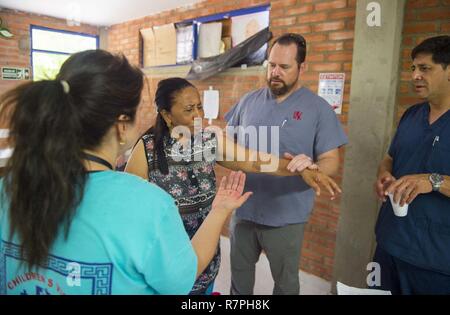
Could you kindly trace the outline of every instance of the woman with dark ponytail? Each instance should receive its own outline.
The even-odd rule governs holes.
[[[125,171],[135,174],[158,185],[170,194],[176,200],[184,225],[189,236],[193,237],[210,211],[216,192],[214,167],[216,162],[222,166],[230,169],[253,173],[265,172],[269,175],[282,176],[301,176],[306,184],[310,186],[316,191],[320,191],[319,184],[327,189],[333,197],[340,192],[339,188],[331,178],[317,170],[317,166],[309,160],[292,167],[288,159],[281,159],[277,156],[261,152],[255,152],[237,145],[223,134],[202,129],[197,127],[195,122],[203,118],[204,114],[198,90],[187,80],[180,78],[169,78],[159,82],[155,97],[155,101],[158,111],[155,126],[149,129],[135,146],[126,166]],[[196,282],[190,294],[209,294],[213,291],[214,282],[220,266],[220,248],[217,247],[214,258]],[[268,160],[276,165],[270,172],[264,168]],[[239,157],[248,157],[240,160]],[[225,149],[230,147],[234,150]]]
[[[114,161],[134,144],[139,136],[135,118],[144,85],[143,72],[129,64],[126,58],[100,50],[92,50],[74,54],[64,63],[56,79],[26,83],[4,94],[0,99],[0,118],[9,125],[11,142],[14,151],[6,166],[4,176],[0,181],[0,294],[187,294],[195,280],[212,259],[226,216],[247,199],[250,194],[242,194],[245,177],[242,173],[235,173],[224,179],[210,215],[191,242],[185,231],[172,198],[162,190],[131,175],[113,171]],[[182,256],[183,264],[178,263]]]

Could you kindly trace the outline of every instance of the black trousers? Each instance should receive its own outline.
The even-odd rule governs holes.
[[[378,246],[377,246],[373,261],[379,263],[381,268],[381,282],[380,286],[376,286],[370,287],[375,289],[388,290],[394,295],[450,295],[450,275],[448,275],[438,272],[421,268],[403,261],[391,255]]]

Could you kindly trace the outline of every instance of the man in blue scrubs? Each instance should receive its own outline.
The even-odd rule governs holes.
[[[331,106],[323,99],[301,85],[300,79],[305,67],[306,43],[303,37],[297,34],[288,33],[275,40],[268,57],[267,81],[268,87],[253,91],[243,96],[225,117],[229,126],[242,127],[237,129],[240,144],[255,150],[267,150],[274,154],[294,159],[289,163],[299,171],[298,167],[305,164],[303,159],[312,159],[319,167],[322,172],[328,175],[336,174],[339,167],[339,147],[347,143],[347,138]],[[245,189],[253,192],[252,198],[235,212],[231,221],[230,232],[231,256],[231,294],[252,294],[255,281],[255,265],[262,251],[266,253],[275,284],[273,294],[299,294],[299,260],[304,228],[314,205],[314,191],[299,177],[278,177],[261,174],[248,174]],[[275,149],[273,138],[266,142],[272,146],[260,146],[268,138],[268,134],[273,136],[272,131],[279,132],[279,146]],[[253,142],[239,132],[253,130],[258,136],[258,142]]]
[[[425,40],[412,50],[412,81],[416,94],[425,101],[412,106],[404,113],[388,152],[379,168],[377,181],[375,185],[378,196],[383,202],[376,226],[377,249],[373,260],[381,265],[381,285],[376,288],[389,290],[394,294],[450,294],[450,73],[450,36],[439,36]],[[409,205],[407,215],[399,218],[394,213],[387,194],[393,194],[394,202]]]

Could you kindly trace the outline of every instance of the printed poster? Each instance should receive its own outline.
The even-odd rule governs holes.
[[[320,73],[319,78],[318,95],[325,99],[330,105],[334,110],[336,114],[341,114],[342,110],[343,97],[345,80],[345,73]]]
[[[236,46],[250,37],[269,26],[269,10],[261,12],[250,14],[240,16],[232,17],[232,47]],[[266,58],[267,44],[265,44],[257,51],[247,57],[242,63],[245,63],[249,65],[262,64]]]

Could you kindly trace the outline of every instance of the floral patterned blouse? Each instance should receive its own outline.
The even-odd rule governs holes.
[[[144,144],[148,163],[149,175],[149,181],[157,185],[166,191],[173,197],[178,208],[185,228],[190,238],[192,238],[210,211],[212,203],[216,193],[216,182],[215,178],[214,167],[216,160],[217,140],[213,133],[203,132],[199,136],[192,139],[189,145],[183,146],[173,138],[167,136],[164,140],[164,151],[167,159],[169,174],[162,174],[159,170],[156,161],[156,169],[153,157],[154,147],[154,136],[151,132],[146,134],[142,137]],[[204,271],[198,278],[189,294],[204,294],[207,289],[213,282],[218,272],[220,264],[220,247],[218,246],[214,257],[211,262]]]

